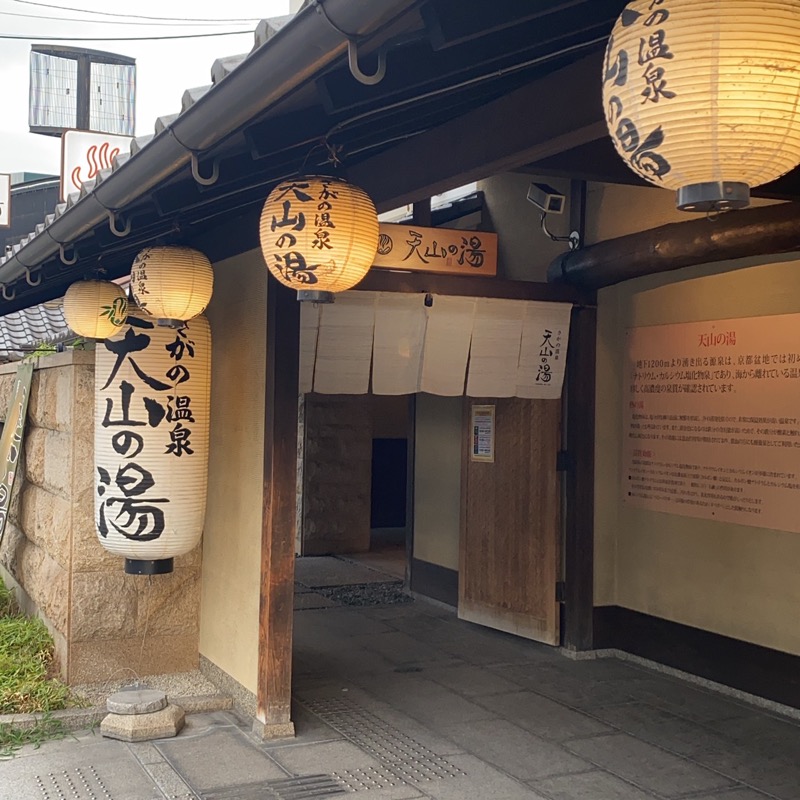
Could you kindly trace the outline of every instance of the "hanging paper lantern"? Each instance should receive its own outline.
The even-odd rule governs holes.
[[[748,206],[750,188],[776,179],[800,163],[800,1],[791,0],[633,0],[618,19],[608,43],[603,78],[603,100],[609,130],[618,153],[635,172],[653,184],[678,191],[677,206],[683,210],[710,211]]]
[[[93,280],[75,282],[68,288],[63,300],[63,310],[65,319],[71,330],[80,336],[91,339],[103,339],[116,333],[125,323],[128,311],[128,305],[123,288],[109,281]]]
[[[200,540],[205,516],[209,436],[211,336],[206,317],[199,316],[177,329],[164,328],[147,317],[129,316],[129,325],[96,349],[95,456],[95,522],[100,543],[106,549],[125,558],[125,571],[134,574],[157,574],[172,571],[173,558],[192,550]]]
[[[269,270],[280,283],[298,291],[300,298],[330,303],[333,293],[350,289],[362,280],[374,262],[378,245],[379,225],[376,209],[368,195],[361,189],[337,178],[320,176],[311,176],[282,182],[269,194],[262,211],[260,222],[260,238],[263,255]]]
[[[210,261],[203,253],[187,247],[177,246],[156,246],[146,248],[137,255],[131,268],[131,290],[136,303],[146,315],[175,324],[191,319],[205,310],[211,298],[213,289],[213,271]]]

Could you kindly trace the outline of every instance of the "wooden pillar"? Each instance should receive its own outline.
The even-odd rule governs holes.
[[[596,307],[575,306],[572,313],[567,369],[567,444],[568,464],[566,482],[565,597],[564,647],[577,651],[591,649],[593,645],[594,537],[594,447],[595,429]]]
[[[423,227],[432,227],[432,215],[431,198],[413,203],[412,220],[413,224]]]
[[[266,359],[263,513],[258,658],[257,717],[256,730],[264,738],[275,738],[295,735],[290,714],[295,541],[299,345],[300,309],[295,293],[270,279],[268,289]]]

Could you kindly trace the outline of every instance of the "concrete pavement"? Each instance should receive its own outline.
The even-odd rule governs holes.
[[[308,800],[354,793],[359,800],[537,800],[764,800],[800,800],[800,724],[646,668],[616,659],[572,661],[550,648],[461,622],[452,611],[420,600],[412,603],[365,607],[306,608],[295,612],[295,739],[263,743],[253,738],[249,722],[228,711],[188,715],[186,728],[177,738],[135,745],[104,739],[91,731],[35,749],[26,746],[14,759],[0,763],[1,800],[166,800],[273,800]]]

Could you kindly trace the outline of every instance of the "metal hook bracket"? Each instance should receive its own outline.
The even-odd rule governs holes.
[[[7,292],[7,284],[3,283],[0,286],[0,291],[2,292],[2,296],[6,301],[10,301],[14,299],[16,294],[16,290],[12,290],[10,296]]]
[[[212,161],[212,167],[210,176],[205,177],[200,174],[198,157],[196,153],[192,151],[191,156],[191,164],[192,176],[197,183],[203,186],[210,186],[216,183],[219,177],[219,159],[215,157]]]
[[[123,228],[118,228],[119,217],[113,211],[106,211],[109,219],[109,227],[112,233],[119,238],[123,238],[130,234],[131,230],[131,218],[127,219]]]
[[[32,278],[32,272],[30,268],[25,267],[25,273],[26,281],[30,286],[35,287],[40,285],[42,279],[42,275],[41,268],[38,272],[38,278],[35,282]]]
[[[64,244],[60,242],[59,247],[59,253],[60,259],[64,265],[69,266],[74,265],[78,260],[76,251],[74,247],[72,247],[72,257],[69,259],[66,257]]]
[[[348,63],[352,76],[361,83],[367,85],[376,85],[382,81],[386,72],[386,53],[382,48],[378,53],[378,62],[376,70],[372,75],[367,75],[360,69],[358,61],[358,44],[356,40],[352,38],[348,38]]]

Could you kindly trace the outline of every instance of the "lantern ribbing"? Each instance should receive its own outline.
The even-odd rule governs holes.
[[[93,280],[75,282],[68,288],[64,298],[63,307],[65,320],[72,331],[80,336],[91,339],[103,339],[113,335],[125,324],[128,311],[128,303],[123,289],[118,285],[109,281]]]
[[[329,293],[341,292],[353,287],[363,278],[373,263],[377,251],[379,227],[376,209],[368,195],[361,189],[337,178],[318,176],[310,176],[280,183],[267,198],[260,218],[260,237],[262,252],[269,270],[279,282],[300,292]]]
[[[800,164],[800,2],[793,0],[633,0],[618,19],[608,44],[603,77],[603,101],[609,130],[618,153],[635,172],[653,184],[679,191],[679,208],[702,211],[742,207],[749,203],[749,188],[774,180]]]

